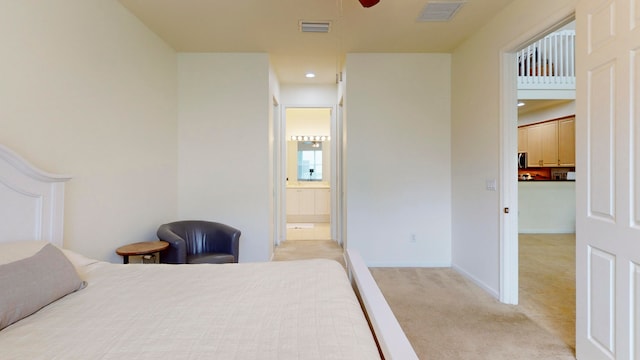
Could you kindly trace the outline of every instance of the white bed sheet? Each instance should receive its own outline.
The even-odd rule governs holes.
[[[333,260],[305,260],[301,261],[218,265],[169,265],[90,263],[78,270],[89,286],[49,305],[32,315],[0,331],[0,354],[2,359],[291,359],[380,359],[379,353],[368,325],[343,268]]]

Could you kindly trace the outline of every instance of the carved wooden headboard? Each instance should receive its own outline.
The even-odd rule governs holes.
[[[64,184],[70,176],[51,174],[35,167],[7,147],[0,145],[0,242],[39,240],[47,241],[59,246],[63,247]]]

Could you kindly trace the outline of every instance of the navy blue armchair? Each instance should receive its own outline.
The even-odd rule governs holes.
[[[214,222],[194,220],[171,222],[161,225],[157,231],[157,235],[160,240],[169,242],[170,246],[160,253],[160,263],[187,264],[210,263],[216,264],[227,263],[237,263],[239,254],[239,242],[241,231],[230,226]]]

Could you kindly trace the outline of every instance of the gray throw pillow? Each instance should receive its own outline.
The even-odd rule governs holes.
[[[0,265],[0,330],[23,318],[36,312],[43,307],[69,294],[85,287],[87,283],[79,278],[75,268],[62,252],[51,244],[47,244],[37,253],[30,257],[6,264]]]

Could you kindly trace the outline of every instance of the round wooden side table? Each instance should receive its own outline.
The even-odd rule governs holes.
[[[116,251],[117,254],[123,256],[123,263],[128,265],[129,261],[129,256],[142,256],[156,253],[164,250],[169,247],[169,243],[165,241],[157,240],[159,241],[140,242],[126,245],[118,248]]]

